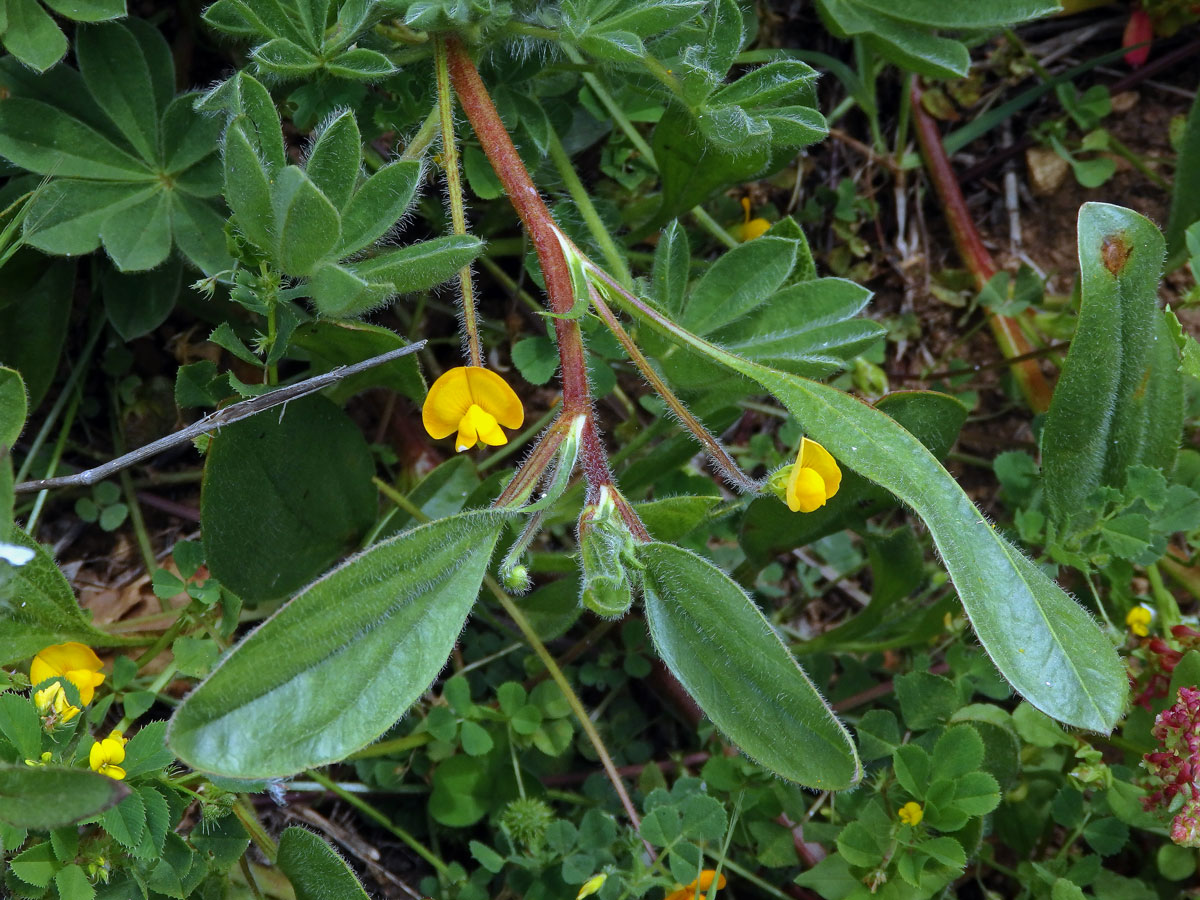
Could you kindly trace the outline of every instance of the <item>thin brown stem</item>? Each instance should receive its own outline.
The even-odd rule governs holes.
[[[575,294],[570,271],[554,220],[532,181],[495,107],[474,63],[458,38],[451,37],[446,40],[449,74],[463,109],[509,199],[530,236],[541,266],[550,307],[555,316],[554,324],[561,365],[564,415],[569,419],[580,414],[587,416],[583,439],[583,466],[588,485],[589,499],[597,495],[601,486],[614,484],[606,454],[593,420],[586,362],[582,338],[577,321],[563,317],[574,308]]]
[[[921,102],[921,91],[915,78],[911,88],[911,106],[914,125],[926,166],[944,211],[955,244],[961,258],[974,277],[978,288],[982,289],[998,270],[983,242],[968,208],[959,183],[951,166],[936,121],[924,108]],[[1031,409],[1038,413],[1048,410],[1052,391],[1036,360],[1026,358],[1020,362],[1012,361],[1010,369]],[[998,346],[1005,357],[1011,360],[1026,356],[1034,349],[1026,337],[1017,319],[984,310]]]

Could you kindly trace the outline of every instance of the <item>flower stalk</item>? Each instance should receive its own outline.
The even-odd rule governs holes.
[[[982,289],[998,270],[985,246],[967,207],[960,185],[952,170],[935,121],[922,105],[920,88],[914,78],[911,89],[911,107],[916,132],[926,166],[946,216],[954,242],[963,261],[975,278],[977,288]],[[1035,358],[1025,358],[1034,351],[1017,319],[985,309],[985,314],[998,346],[1005,358],[1010,360],[1010,369],[1031,409],[1037,413],[1045,413],[1049,408],[1052,391]]]
[[[564,418],[569,420],[580,414],[586,416],[582,437],[582,465],[587,483],[588,500],[593,503],[602,487],[615,485],[606,453],[593,417],[585,354],[578,322],[572,318],[577,294],[561,241],[561,234],[522,161],[467,50],[455,36],[446,39],[449,75],[462,107],[507,195],[530,237],[541,265],[553,319],[560,360]],[[623,501],[618,503],[623,515],[630,516],[640,529],[645,532],[632,509]],[[550,461],[548,457],[542,461],[542,468]]]
[[[465,211],[453,117],[454,96],[451,90],[445,39],[438,36],[435,40],[435,64],[441,133],[442,159],[451,214],[453,232],[457,235],[467,235]],[[479,367],[484,365],[479,335],[471,266],[467,263],[459,271],[459,283],[462,305],[463,325],[469,365]]]

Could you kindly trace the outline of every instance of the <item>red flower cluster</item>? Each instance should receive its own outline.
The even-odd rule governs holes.
[[[1181,686],[1176,704],[1157,715],[1152,733],[1164,749],[1144,755],[1143,765],[1163,783],[1143,802],[1147,810],[1158,808],[1174,814],[1169,835],[1176,844],[1187,847],[1200,847],[1200,689]]]
[[[1154,700],[1167,696],[1173,671],[1187,651],[1193,649],[1200,649],[1200,632],[1185,625],[1177,625],[1170,630],[1182,649],[1173,649],[1166,641],[1159,637],[1154,637],[1143,643],[1150,652],[1151,670],[1144,686],[1134,699],[1134,703],[1150,710]],[[1136,688],[1136,682],[1131,674],[1132,687]]]

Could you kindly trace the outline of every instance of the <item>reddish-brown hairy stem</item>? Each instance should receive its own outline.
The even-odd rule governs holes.
[[[936,121],[924,108],[921,102],[921,89],[914,78],[911,90],[912,115],[927,170],[936,190],[960,256],[974,277],[978,288],[982,288],[996,274],[997,269],[978,232],[946,153]],[[1052,391],[1035,358],[1011,362],[1010,369],[1031,409],[1039,413],[1048,411]],[[1006,358],[1026,357],[1034,351],[1016,319],[985,310],[992,332],[1001,351]]]
[[[569,313],[574,306],[575,296],[570,272],[553,218],[533,183],[467,51],[456,37],[448,37],[446,41],[451,79],[463,109],[504,189],[532,240],[543,272],[550,308],[558,317]],[[561,364],[564,416],[587,415],[583,438],[583,464],[590,499],[603,486],[613,483],[604,448],[593,422],[586,363],[582,339],[577,321],[560,317],[553,319]]]

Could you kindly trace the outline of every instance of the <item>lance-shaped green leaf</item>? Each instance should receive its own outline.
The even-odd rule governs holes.
[[[247,132],[247,126],[253,127],[244,117],[229,124],[224,139],[224,176],[226,200],[236,219],[237,226],[252,241],[261,248],[270,248],[274,242],[273,230],[274,218],[271,202],[270,171],[255,149],[255,143]]]
[[[1043,436],[1043,481],[1051,510],[1060,523],[1083,519],[1086,497],[1099,486],[1123,487],[1129,467],[1139,465],[1171,470],[1180,441],[1183,421],[1183,396],[1178,354],[1165,319],[1157,308],[1157,290],[1164,254],[1164,238],[1150,220],[1130,210],[1108,204],[1088,203],[1081,208],[1078,223],[1078,248],[1082,279],[1080,316],[1068,356],[1053,396]]]
[[[471,235],[448,235],[381,253],[373,258],[348,266],[352,271],[371,282],[391,284],[396,292],[405,293],[427,289],[448,279],[482,252],[483,242]]]
[[[272,248],[275,258],[284,272],[295,275],[308,275],[318,263],[324,260],[336,246],[340,237],[340,219],[333,205],[312,182],[304,171],[294,166],[288,166],[277,174],[271,193],[275,221],[274,236],[277,242]]]
[[[345,207],[355,190],[361,166],[361,136],[353,111],[346,110],[325,125],[314,142],[304,170],[311,180],[339,211]]]
[[[281,777],[339,760],[376,739],[406,712],[442,669],[475,600],[491,554],[506,517],[490,510],[463,514],[423,525],[375,546],[338,567],[295,597],[241,642],[175,712],[168,729],[168,743],[184,762],[197,770],[241,778]]]
[[[36,766],[0,766],[0,820],[16,828],[50,829],[72,824],[101,812],[115,804],[129,794],[129,788],[121,782],[87,770]]]
[[[32,559],[16,567],[0,559],[0,664],[9,664],[28,659],[46,646],[67,641],[77,641],[94,646],[120,646],[137,643],[137,639],[110,635],[92,626],[78,605],[68,582],[47,552],[21,529],[13,528],[9,536],[9,543],[33,551]]]
[[[76,35],[75,52],[80,72],[94,101],[107,115],[144,160],[156,160],[159,153],[159,109],[155,103],[147,103],[147,99],[155,96],[155,86],[149,62],[133,32],[129,28],[114,24],[80,27]],[[168,82],[173,88],[173,69],[168,69]]]
[[[400,160],[378,170],[357,189],[342,211],[342,237],[338,252],[342,257],[369,247],[397,225],[411,203],[420,178],[421,164],[414,160]]]
[[[892,492],[924,520],[984,649],[1014,688],[1039,709],[1066,723],[1097,731],[1110,731],[1120,716],[1128,688],[1123,667],[1113,647],[1090,616],[1035,565],[997,533],[958,484],[921,442],[888,416],[837,389],[754,363],[713,345],[635,304],[631,309],[676,341],[690,346],[755,381],[774,396],[801,422],[808,436],[822,444],[841,463]]]
[[[821,790],[840,790],[859,782],[863,771],[851,737],[751,599],[736,583],[705,559],[672,544],[650,543],[639,546],[636,554],[644,567],[645,614],[657,652],[715,725],[755,761],[786,779]]]

